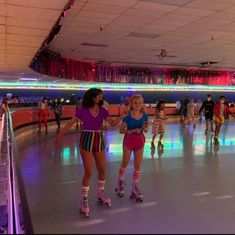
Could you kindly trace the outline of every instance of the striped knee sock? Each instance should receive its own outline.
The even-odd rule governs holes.
[[[98,190],[104,190],[105,182],[105,181],[98,180]]]
[[[82,197],[87,197],[88,195],[89,190],[89,186],[82,186]]]
[[[141,173],[141,171],[137,171],[135,170],[133,174],[133,180],[134,184],[138,184],[140,179]]]
[[[126,170],[126,168],[120,167],[119,172],[119,180],[123,181],[124,179],[125,174]]]

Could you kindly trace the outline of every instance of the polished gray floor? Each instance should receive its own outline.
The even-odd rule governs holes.
[[[234,154],[235,146],[235,121],[229,120],[222,128],[220,138],[221,146],[215,149],[211,142],[211,135],[205,136],[204,131],[204,123],[198,124],[195,130],[190,126],[183,128],[177,123],[168,123],[164,140],[165,149],[163,153],[155,152],[150,148],[151,132],[146,135],[146,143],[142,171],[141,188],[144,194],[144,201],[138,204],[128,198],[131,189],[133,166],[133,158],[131,161],[126,174],[126,194],[124,198],[118,198],[114,191],[117,181],[118,170],[122,155],[122,137],[116,129],[110,129],[106,132],[107,150],[107,177],[106,192],[112,199],[112,208],[101,207],[96,204],[96,191],[97,173],[94,165],[94,173],[90,188],[89,199],[91,214],[90,219],[84,219],[80,217],[78,209],[79,202],[81,181],[83,173],[83,169],[78,147],[79,133],[72,131],[64,136],[61,148],[56,150],[54,145],[55,135],[52,127],[48,136],[44,134],[40,136],[32,135],[18,142],[18,150],[31,214],[34,228],[36,233],[157,233],[235,233],[235,158]]]

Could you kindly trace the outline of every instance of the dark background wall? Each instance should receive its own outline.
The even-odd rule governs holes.
[[[144,97],[145,103],[154,103],[162,98],[167,103],[174,103],[182,98],[187,95],[190,98],[194,98],[196,101],[201,100],[203,101],[208,93],[210,93],[215,101],[222,95],[226,96],[230,102],[235,101],[235,92],[219,92],[197,91],[157,91],[110,91],[104,90],[104,96],[107,101],[111,104],[123,104],[125,97],[129,96],[135,93],[140,93]],[[76,102],[79,97],[82,97],[85,91],[79,91],[73,90],[75,91],[49,90],[12,90],[0,89],[0,97],[4,96],[8,93],[19,96],[19,98],[24,97],[33,98],[37,97],[39,98],[44,96],[50,98],[59,97],[67,99],[71,98]]]

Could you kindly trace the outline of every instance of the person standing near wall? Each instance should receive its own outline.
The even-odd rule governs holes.
[[[210,128],[212,133],[214,133],[213,122],[214,110],[214,106],[215,104],[210,94],[209,95],[208,93],[207,98],[203,103],[199,111],[199,113],[200,115],[203,109],[204,111],[206,123],[206,127],[205,132],[206,136],[208,133],[209,128]]]
[[[214,145],[218,145],[220,144],[218,138],[218,136],[220,132],[221,127],[224,122],[225,116],[225,114],[229,115],[229,114],[233,115],[234,118],[235,116],[224,103],[225,101],[225,96],[221,96],[218,102],[215,104],[214,109],[214,116],[215,128]]]
[[[62,106],[59,98],[58,97],[54,99],[53,102],[51,109],[52,110],[53,110],[55,117],[55,118],[57,125],[57,132],[61,131],[60,130],[60,124],[62,112]]]
[[[45,133],[48,133],[48,131],[47,116],[49,115],[48,108],[48,103],[46,98],[44,96],[41,101],[38,104],[38,115],[39,119],[38,124],[38,134],[42,133],[41,132],[41,127],[43,121],[45,128]]]
[[[1,107],[1,118],[3,114],[7,112],[8,112],[8,101],[7,97],[3,97]]]

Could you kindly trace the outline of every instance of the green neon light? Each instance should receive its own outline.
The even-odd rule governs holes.
[[[70,148],[64,148],[63,151],[63,158],[69,158],[71,154],[70,153]]]

